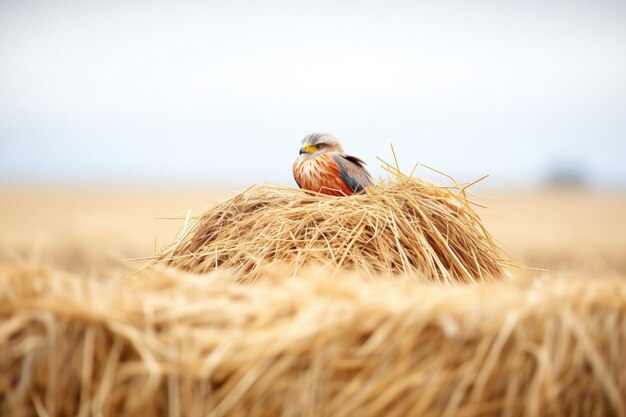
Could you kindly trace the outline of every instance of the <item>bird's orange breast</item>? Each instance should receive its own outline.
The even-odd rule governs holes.
[[[293,166],[293,175],[298,184],[304,189],[335,196],[348,196],[353,194],[352,190],[350,189],[341,176],[340,169],[336,162],[332,158],[332,154],[326,153],[310,159],[297,158]]]

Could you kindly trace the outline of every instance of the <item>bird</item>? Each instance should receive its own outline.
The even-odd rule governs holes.
[[[328,133],[312,133],[302,138],[302,146],[299,151],[299,155],[293,165],[293,176],[298,186],[303,189],[333,196],[349,196],[361,192],[372,184],[372,177],[365,167],[365,162],[358,158],[346,154],[338,138]]]

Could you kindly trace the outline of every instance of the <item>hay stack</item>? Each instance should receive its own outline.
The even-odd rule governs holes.
[[[308,264],[326,265],[334,269],[352,269],[368,276],[402,274],[441,283],[476,282],[501,277],[506,260],[466,199],[449,188],[441,187],[417,179],[399,176],[369,189],[367,194],[341,198],[309,193],[294,189],[262,186],[253,188],[209,208],[194,219],[172,246],[164,250],[156,261],[186,271],[201,273],[223,269],[234,270],[238,280],[254,280],[263,275],[266,265],[276,264],[287,265],[290,275]]]
[[[206,279],[162,274],[152,269],[133,281],[109,285],[44,269],[0,268],[0,416],[66,416],[81,415],[120,416],[182,415],[193,416],[411,416],[626,416],[626,327],[626,282],[622,279],[585,280],[558,278],[545,282],[517,283],[506,282],[453,288],[402,281],[363,281],[306,275],[277,283],[271,278],[253,286],[226,283],[233,277]]]

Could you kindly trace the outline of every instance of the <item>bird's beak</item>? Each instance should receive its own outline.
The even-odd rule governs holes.
[[[300,150],[299,152],[300,154],[309,153],[313,153],[317,151],[318,150],[317,147],[308,145],[304,145]]]

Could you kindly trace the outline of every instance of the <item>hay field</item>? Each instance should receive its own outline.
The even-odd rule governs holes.
[[[237,284],[233,270],[201,276],[155,268],[127,276],[150,260],[123,262],[119,259],[150,256],[172,242],[183,221],[155,217],[186,217],[188,208],[199,212],[210,203],[233,194],[237,186],[208,189],[4,189],[0,191],[0,385],[0,414],[23,416],[117,415],[222,416],[605,416],[626,416],[626,232],[626,195],[579,191],[551,190],[488,193],[493,197],[480,199],[488,208],[478,210],[486,226],[510,255],[522,263],[551,271],[531,270],[514,272],[508,280],[447,287],[425,281],[370,279],[354,272],[330,275],[323,270],[303,268],[291,279],[292,272],[277,267],[253,284]]]
[[[179,189],[173,188],[64,188],[8,187],[0,188],[0,259],[40,263],[75,272],[96,272],[111,269],[135,268],[140,262],[119,263],[119,259],[136,258],[153,255],[155,250],[172,241],[183,220],[156,219],[162,217],[184,217],[190,208],[194,214],[212,203],[233,195],[243,187],[221,185],[216,187]],[[611,272],[626,274],[626,195],[587,191],[558,190],[510,191],[480,192],[488,198],[477,199],[488,207],[478,211],[487,228],[502,244],[509,255],[527,265],[553,270],[579,271],[592,274]]]
[[[49,265],[73,272],[114,273],[137,267],[137,263],[119,261],[123,259],[150,256],[158,248],[171,240],[182,223],[178,221],[156,219],[185,213],[189,209],[198,210],[220,198],[234,193],[238,188],[222,186],[183,189],[179,188],[129,187],[74,187],[6,186],[0,189],[0,259]]]

